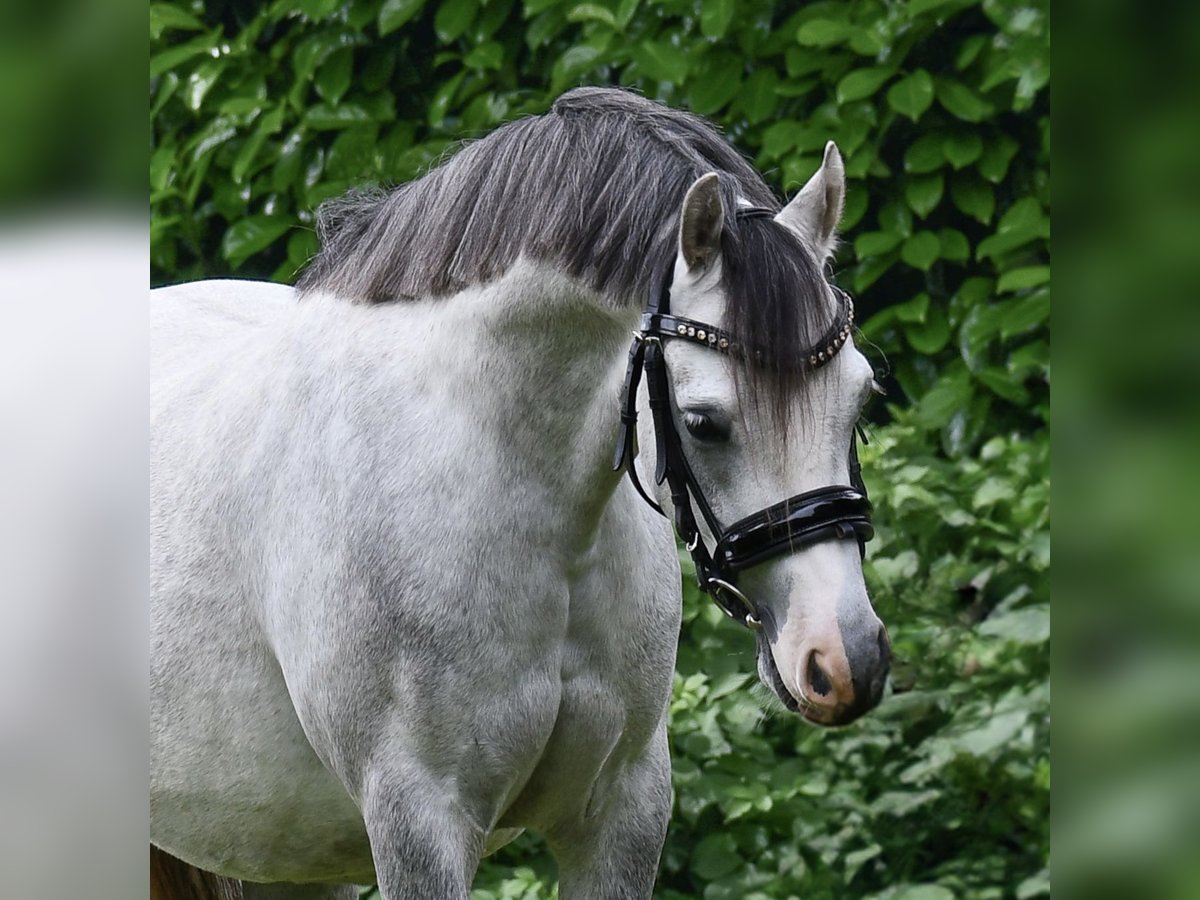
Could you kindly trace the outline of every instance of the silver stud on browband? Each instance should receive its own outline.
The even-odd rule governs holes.
[[[722,338],[719,342],[720,349],[724,350],[729,348],[729,340]]]
[[[696,337],[702,341],[706,339],[706,332],[702,329],[697,331]]]
[[[677,333],[682,336],[687,333],[687,326],[680,324],[677,328]]]

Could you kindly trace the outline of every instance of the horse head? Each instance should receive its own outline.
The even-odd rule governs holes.
[[[689,187],[680,212],[677,255],[669,287],[669,312],[661,333],[689,338],[659,341],[665,372],[669,373],[669,421],[655,422],[674,434],[674,444],[656,435],[660,456],[674,446],[688,482],[664,477],[664,462],[659,461],[660,502],[676,511],[676,524],[690,549],[709,548],[698,563],[701,584],[726,608],[745,605],[744,619],[756,629],[759,677],[786,707],[821,725],[846,724],[877,705],[891,659],[887,632],[872,608],[863,576],[859,544],[870,536],[869,505],[850,485],[859,484],[854,442],[856,425],[873,386],[873,369],[852,342],[849,299],[830,286],[822,274],[834,248],[844,193],[843,164],[835,144],[828,143],[821,168],[790,203],[778,213],[729,206],[717,173],[704,174]],[[756,560],[743,556],[733,576],[721,571],[722,553],[733,560],[729,522],[757,522],[758,531],[791,530]],[[809,512],[816,520],[807,540],[796,536]],[[842,514],[825,509],[839,496],[850,497]],[[688,323],[715,323],[718,331],[699,329],[699,340]],[[703,515],[679,512],[691,499]],[[796,519],[794,511],[807,503],[813,508]]]

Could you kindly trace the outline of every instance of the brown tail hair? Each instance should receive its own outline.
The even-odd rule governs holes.
[[[200,870],[150,845],[150,900],[243,900],[243,893],[240,881]]]

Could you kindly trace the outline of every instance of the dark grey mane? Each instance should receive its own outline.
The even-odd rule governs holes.
[[[617,89],[581,88],[562,95],[547,114],[515,121],[464,147],[447,162],[417,180],[388,191],[359,192],[324,204],[317,215],[321,250],[298,282],[301,292],[326,292],[355,302],[376,303],[446,295],[502,276],[520,255],[547,261],[594,289],[613,306],[641,306],[677,256],[678,215],[686,190],[701,174],[719,172],[726,225],[722,236],[725,287],[730,297],[725,326],[762,351],[751,379],[771,371],[788,382],[804,351],[829,323],[820,265],[789,231],[768,219],[737,220],[738,200],[777,211],[780,204],[757,172],[705,120]]]

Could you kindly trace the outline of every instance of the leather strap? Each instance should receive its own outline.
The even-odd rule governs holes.
[[[721,537],[716,549],[716,557],[722,566],[736,573],[778,555],[795,552],[825,540],[857,538],[862,546],[875,534],[870,520],[872,507],[867,497],[855,488],[847,486],[831,486],[800,494],[744,518],[729,526]]]

